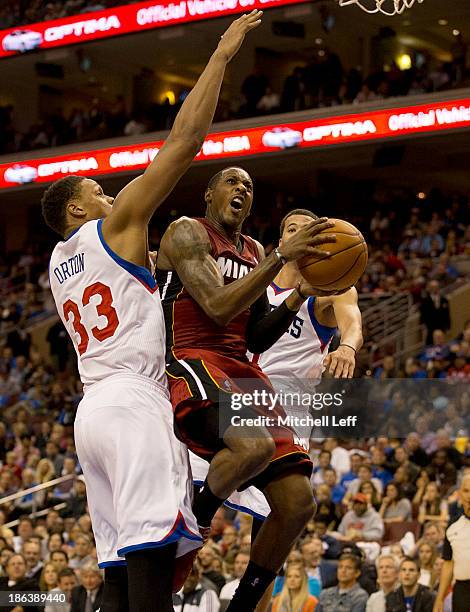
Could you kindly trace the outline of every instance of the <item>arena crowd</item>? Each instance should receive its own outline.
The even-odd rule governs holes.
[[[444,405],[438,396],[431,405],[391,383],[382,402],[385,411],[392,406],[409,415],[411,425],[406,436],[394,435],[393,423],[386,424],[388,434],[366,439],[312,440],[311,452],[315,467],[312,479],[318,502],[318,512],[295,547],[275,585],[272,611],[308,612],[406,610],[406,599],[413,598],[415,612],[429,612],[440,580],[445,529],[448,521],[462,513],[458,490],[463,475],[470,472],[470,444],[469,439],[470,393],[466,391]],[[67,335],[59,322],[52,326],[47,336],[52,358],[48,363],[33,343],[28,329],[38,316],[46,316],[54,310],[47,290],[46,253],[33,243],[21,257],[6,256],[0,267],[0,286],[3,293],[0,345],[0,590],[36,590],[65,593],[71,612],[96,610],[100,603],[102,579],[97,564],[84,483],[74,446],[73,419],[82,393]],[[393,355],[386,355],[381,366],[363,376],[392,383],[414,379],[470,379],[470,320],[455,339],[445,335],[451,324],[445,308],[445,286],[467,280],[457,269],[458,256],[468,256],[470,248],[469,230],[462,222],[468,212],[468,201],[436,192],[414,202],[406,218],[395,219],[385,204],[361,208],[373,211],[370,218],[354,219],[363,229],[371,247],[370,264],[358,290],[380,295],[409,290],[421,305],[422,319],[428,326],[428,344],[421,353],[399,364]],[[224,611],[249,560],[251,520],[247,515],[221,508],[212,523],[212,533],[181,593],[175,595],[174,610]],[[299,204],[291,199],[279,197],[270,222],[260,216],[253,218],[245,230],[271,249],[276,241],[277,216]],[[3,498],[61,476],[71,476],[58,485],[2,503]],[[53,601],[45,611],[54,612]],[[409,203],[410,193],[402,199]]]
[[[286,74],[281,92],[273,91],[268,78],[259,69],[244,79],[239,97],[234,97],[230,103],[221,99],[213,122],[349,104],[360,104],[369,101],[448,90],[466,86],[469,82],[465,64],[457,54],[452,62],[437,63],[430,58],[419,68],[415,66],[407,70],[400,70],[396,64],[392,64],[387,71],[381,70],[365,75],[358,69],[346,70],[337,54],[327,49],[317,50],[309,63],[295,68],[291,74]],[[111,102],[96,97],[85,107],[75,107],[68,111],[62,109],[45,116],[25,130],[21,131],[15,128],[14,107],[10,105],[0,107],[0,154],[54,147],[74,143],[124,136],[135,136],[150,132],[170,129],[178,111],[188,92],[182,91],[176,104],[171,105],[169,99],[157,104],[152,97],[140,99],[139,90],[150,92],[158,86],[158,79],[153,70],[143,67],[141,72],[134,77],[134,97],[131,108],[127,108],[123,96],[118,96]]]

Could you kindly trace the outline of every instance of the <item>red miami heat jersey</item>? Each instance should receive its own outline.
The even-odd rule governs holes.
[[[164,357],[165,333],[163,315],[157,283],[146,268],[124,260],[112,251],[104,239],[101,228],[102,220],[87,222],[65,240],[57,244],[52,254],[49,267],[50,285],[59,315],[71,337],[77,354],[79,370],[82,382],[87,386],[119,373],[141,375],[167,387]]]
[[[176,272],[157,270],[157,280],[160,288],[166,327],[167,343],[167,364],[177,358],[179,349],[205,349],[227,356],[246,360],[246,345],[245,332],[250,313],[248,308],[238,315],[225,327],[218,326],[204,311],[184,288]],[[259,263],[259,252],[256,242],[248,236],[240,235],[240,250],[203,218],[195,220],[203,225],[207,232],[211,246],[211,255],[215,260],[223,276],[225,286],[247,274]]]
[[[328,351],[329,345],[336,332],[336,328],[327,327],[318,322],[314,311],[315,297],[310,297],[301,307],[290,327],[272,347],[260,355],[256,355],[253,359],[271,379],[276,377],[280,378],[293,377],[303,379],[311,378],[320,379],[323,369],[323,361]],[[278,308],[295,289],[283,289],[272,283],[267,290],[268,297],[271,309]]]

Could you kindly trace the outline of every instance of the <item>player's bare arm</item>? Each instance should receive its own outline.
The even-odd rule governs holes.
[[[357,290],[353,287],[341,295],[317,298],[315,314],[320,323],[331,327],[337,326],[340,333],[340,344],[337,349],[326,356],[324,363],[327,370],[336,378],[352,378],[354,371],[356,354],[363,344],[361,313],[358,306],[358,297]]]
[[[318,245],[335,242],[335,235],[317,235],[333,225],[325,218],[314,221],[297,233],[295,237],[279,250],[281,258],[273,252],[244,277],[224,286],[223,277],[211,253],[211,246],[206,230],[198,221],[183,217],[170,225],[163,237],[158,258],[158,268],[162,270],[175,270],[189,294],[195,299],[208,316],[221,326],[225,326],[235,317],[251,305],[264,293],[266,288],[282,267],[283,260],[292,261],[311,253],[318,254]]]
[[[103,233],[106,240],[113,250],[128,261],[145,266],[147,262],[147,249],[143,234],[150,219],[156,209],[165,199],[188,168],[201,146],[210,127],[217,104],[226,66],[238,51],[247,32],[257,27],[260,23],[261,11],[255,10],[234,21],[223,35],[205,70],[183,104],[176,118],[172,129],[163,147],[157,156],[142,175],[128,184],[116,197],[111,214],[103,221]]]

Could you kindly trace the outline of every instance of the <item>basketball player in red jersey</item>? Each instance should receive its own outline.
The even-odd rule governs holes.
[[[170,225],[162,239],[157,262],[157,279],[160,287],[167,332],[167,371],[175,417],[175,425],[180,437],[194,453],[212,462],[203,488],[195,497],[193,509],[200,526],[208,528],[216,511],[234,490],[253,484],[264,492],[271,510],[253,544],[250,563],[227,611],[251,612],[282,565],[293,543],[313,514],[315,506],[309,479],[312,467],[307,450],[297,444],[292,431],[279,427],[274,431],[261,426],[244,428],[229,425],[219,432],[218,413],[219,394],[241,389],[233,379],[256,379],[256,388],[272,391],[269,381],[258,366],[247,359],[246,351],[260,353],[267,349],[288,329],[300,307],[313,290],[306,282],[301,283],[280,307],[270,312],[266,289],[285,263],[319,251],[317,246],[335,241],[334,235],[319,235],[334,224],[325,218],[315,220],[303,227],[290,240],[266,257],[262,245],[241,233],[242,224],[250,212],[253,198],[253,185],[250,176],[240,168],[228,167],[213,177],[205,193],[206,215],[204,219],[181,218]]]

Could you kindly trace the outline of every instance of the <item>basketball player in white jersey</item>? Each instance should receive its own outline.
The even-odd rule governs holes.
[[[299,286],[303,280],[295,262],[287,262],[267,290],[269,302],[272,308],[277,307],[295,290],[304,301],[289,329],[275,344],[264,353],[252,357],[275,384],[276,378],[319,379],[324,370],[328,370],[331,375],[337,378],[351,378],[354,372],[356,352],[362,347],[362,323],[356,288],[351,288],[339,295],[308,296],[300,293]],[[255,534],[262,520],[269,514],[270,508],[263,494],[256,488],[250,487],[242,492],[236,492],[224,503],[229,507],[251,514],[257,520]],[[303,209],[296,209],[287,214],[282,221],[280,230],[281,236],[280,245],[288,241],[297,231],[317,217],[310,211]],[[195,486],[202,486],[207,476],[209,464],[190,452],[190,460]],[[341,343],[336,350],[328,354],[328,348],[338,328]],[[256,610],[265,610],[266,598],[263,598]]]
[[[239,49],[247,32],[259,25],[262,12],[256,10],[233,22],[223,36],[203,73],[176,117],[173,128],[161,151],[142,176],[129,183],[113,201],[93,179],[72,176],[56,181],[43,195],[42,208],[46,223],[65,239],[54,248],[50,263],[50,282],[58,312],[74,343],[80,375],[84,385],[84,397],[79,406],[75,423],[75,437],[78,455],[84,474],[100,566],[105,568],[105,590],[101,612],[172,612],[172,588],[181,586],[190,553],[201,545],[201,538],[191,510],[192,483],[188,482],[187,449],[174,437],[172,408],[169,401],[165,371],[165,331],[158,289],[149,268],[147,229],[150,218],[189,166],[202,144],[211,124],[226,66]],[[175,555],[187,563],[175,564]]]

